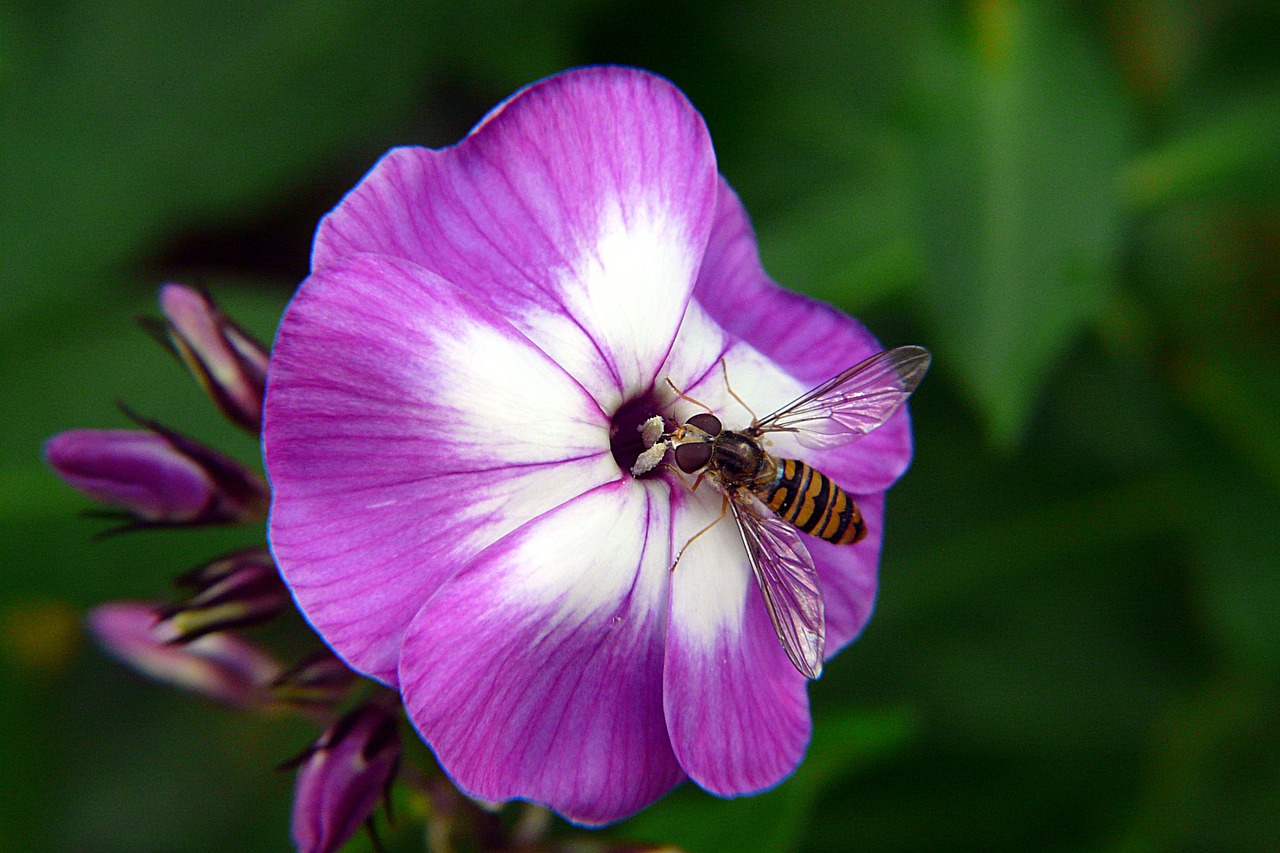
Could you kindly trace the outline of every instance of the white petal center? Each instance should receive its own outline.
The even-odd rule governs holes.
[[[564,305],[553,311],[531,310],[514,323],[584,385],[605,411],[616,410],[625,399],[649,389],[669,349],[684,311],[699,258],[698,248],[692,244],[687,223],[665,211],[659,203],[630,203],[625,211],[617,201],[605,202],[598,221],[598,234],[578,247],[576,258],[564,272],[560,287]]]

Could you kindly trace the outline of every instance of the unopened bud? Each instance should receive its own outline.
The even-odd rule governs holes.
[[[279,701],[294,705],[319,706],[331,706],[341,701],[355,680],[355,674],[342,660],[327,649],[305,659],[279,676],[272,686],[274,696]]]
[[[165,629],[172,631],[178,641],[188,641],[213,632],[259,623],[274,617],[288,605],[290,596],[268,551],[259,548],[235,552],[206,564],[179,578],[179,583],[196,588],[195,593],[187,600],[161,609]]]
[[[61,479],[96,500],[122,508],[143,525],[193,525],[258,521],[264,517],[269,500],[268,488],[261,478],[238,463],[194,441],[146,421],[149,431],[75,429],[52,437],[45,445],[45,457]]]
[[[263,396],[269,355],[267,349],[227,317],[208,295],[194,289],[171,283],[160,288],[159,300],[165,319],[164,330],[172,347],[223,414],[234,423],[255,434],[260,431]]]
[[[280,667],[271,657],[248,642],[229,634],[209,634],[187,643],[177,644],[172,634],[161,622],[154,607],[146,603],[125,601],[103,604],[90,611],[87,618],[89,630],[108,652],[140,671],[156,679],[230,705],[245,706],[266,703],[270,697],[268,687],[279,675]]]
[[[305,853],[329,853],[338,849],[372,814],[379,799],[385,795],[396,773],[401,752],[397,715],[378,704],[365,704],[343,717],[292,763],[299,764],[292,817],[292,834],[297,847]]]

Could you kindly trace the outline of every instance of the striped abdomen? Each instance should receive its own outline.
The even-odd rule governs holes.
[[[781,518],[800,530],[835,544],[852,544],[866,536],[866,528],[857,506],[847,493],[823,474],[805,463],[790,459],[777,459],[778,472],[772,482],[755,488],[755,493]]]

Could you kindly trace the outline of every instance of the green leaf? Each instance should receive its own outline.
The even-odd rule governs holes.
[[[878,301],[917,283],[922,271],[920,248],[908,220],[906,193],[902,183],[884,182],[875,186],[839,191],[824,199],[810,199],[803,207],[775,217],[769,228],[760,235],[762,258],[770,274],[780,283],[858,314]]]
[[[1038,4],[996,0],[977,4],[968,30],[944,35],[922,46],[919,85],[921,201],[927,270],[922,299],[937,335],[938,364],[953,371],[983,416],[991,439],[1006,447],[1017,441],[1045,376],[1072,338],[1105,308],[1119,253],[1120,219],[1117,182],[1127,145],[1127,127],[1117,87],[1095,45]]]
[[[792,850],[803,837],[808,818],[819,796],[833,783],[904,747],[915,735],[916,721],[907,711],[863,712],[825,716],[815,720],[813,740],[804,761],[792,777],[776,788],[762,795],[723,801],[688,784],[656,806],[621,825],[614,833],[629,840],[665,842],[692,853],[747,850],[764,852]]]
[[[1213,473],[1200,492],[1203,505],[1213,509],[1197,519],[1198,530],[1192,554],[1202,624],[1208,629],[1223,656],[1244,671],[1267,671],[1273,679],[1280,674],[1280,632],[1275,631],[1276,614],[1280,612],[1280,579],[1276,550],[1277,533],[1280,529],[1280,493],[1272,486],[1247,475],[1231,465]]]
[[[1183,392],[1201,417],[1235,448],[1239,455],[1275,486],[1280,489],[1280,389],[1274,380],[1277,367],[1276,361],[1256,354],[1246,358],[1239,352],[1206,351],[1188,355],[1182,362],[1179,377]]]
[[[1230,103],[1222,105],[1209,117],[1200,119],[1168,140],[1136,157],[1124,170],[1122,187],[1125,199],[1132,207],[1142,210],[1158,209],[1190,198],[1216,193],[1246,194],[1260,190],[1271,198],[1280,182],[1280,97],[1270,85],[1261,91],[1242,96],[1232,93]]]

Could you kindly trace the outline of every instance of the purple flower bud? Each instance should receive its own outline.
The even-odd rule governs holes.
[[[280,667],[271,657],[246,641],[228,634],[210,634],[184,644],[175,643],[171,632],[162,625],[153,606],[143,602],[122,601],[104,604],[92,609],[87,616],[88,629],[108,652],[140,671],[156,679],[230,705],[249,706],[270,701],[268,686],[279,675]]]
[[[235,552],[208,563],[179,578],[179,583],[196,588],[196,592],[187,600],[161,609],[160,614],[167,630],[171,630],[179,641],[188,641],[213,632],[259,623],[275,616],[288,605],[290,598],[270,555],[265,549],[257,548]]]
[[[293,839],[303,853],[329,853],[338,849],[370,816],[394,777],[398,765],[401,748],[397,726],[397,715],[377,704],[365,704],[340,719],[297,759],[300,764],[296,783],[292,820]]]
[[[272,687],[275,698],[279,701],[295,705],[320,706],[332,706],[341,701],[355,680],[355,673],[340,659],[327,649],[318,654],[308,657],[278,677]]]
[[[267,350],[228,318],[207,294],[172,282],[160,288],[159,299],[166,320],[165,329],[174,350],[227,418],[254,434],[260,430],[262,406],[268,360]]]
[[[143,525],[232,523],[257,521],[264,517],[269,498],[267,486],[260,477],[229,458],[148,421],[150,431],[73,429],[50,438],[45,447],[45,457],[56,473],[70,485],[97,500],[123,508]]]

